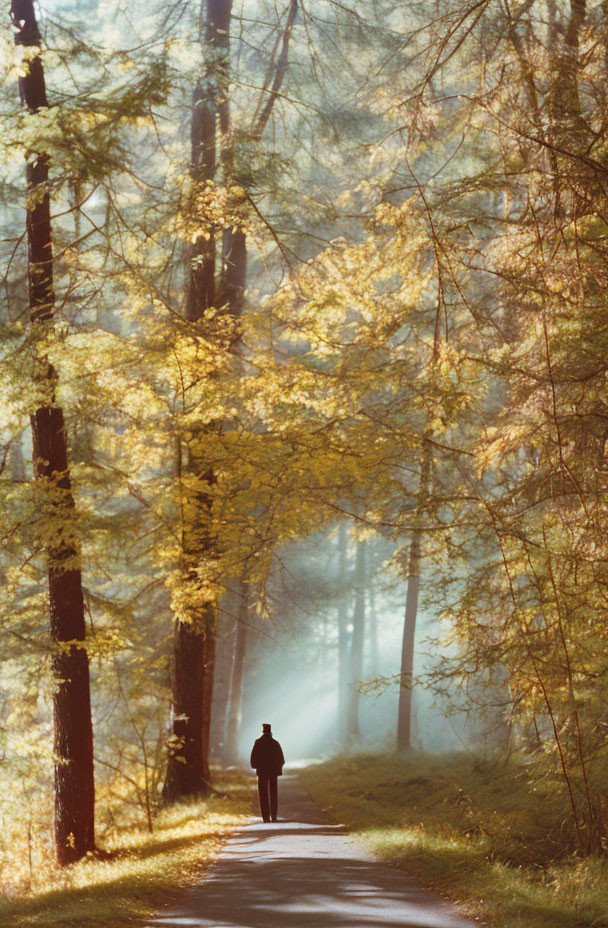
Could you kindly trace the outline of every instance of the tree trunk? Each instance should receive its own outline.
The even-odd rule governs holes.
[[[397,750],[410,749],[412,745],[411,725],[415,635],[417,616],[420,573],[422,531],[421,526],[421,518],[428,498],[431,464],[431,453],[427,446],[423,451],[420,484],[414,526],[410,545],[405,613],[402,644],[400,689],[399,694],[397,733]]]
[[[56,685],[54,696],[55,806],[55,849],[59,865],[72,863],[94,849],[94,768],[88,656],[85,645],[85,626],[79,541],[74,530],[76,516],[69,472],[67,440],[63,411],[55,402],[56,371],[43,356],[40,360],[40,382],[46,394],[45,402],[32,415],[34,474],[43,497],[41,508],[42,518],[54,524],[46,550],[48,569],[51,637],[54,645],[53,668]],[[34,329],[51,324],[54,317],[53,259],[51,236],[48,159],[44,153],[29,155],[26,172],[27,182],[26,214],[30,317]],[[11,13],[16,32],[15,43],[38,50],[28,60],[28,72],[19,79],[20,94],[29,111],[35,113],[48,106],[43,66],[39,50],[40,38],[32,0],[13,0]]]
[[[191,156],[190,173],[195,185],[204,185],[215,180],[217,165],[217,124],[219,119],[221,133],[225,135],[228,131],[229,32],[232,0],[207,0],[207,10],[205,34],[199,37],[205,44],[206,67],[203,79],[197,82],[193,96],[191,127]],[[196,239],[189,254],[190,264],[186,315],[191,322],[203,318],[205,311],[216,304],[215,274],[216,270],[216,230],[208,224]],[[194,186],[195,195],[200,192],[200,187]]]
[[[340,592],[337,613],[338,637],[338,737],[340,742],[346,738],[346,709],[348,698],[349,666],[349,640],[347,603],[345,590],[347,579],[347,555],[346,528],[344,524],[340,524],[338,538],[339,588]]]
[[[234,225],[224,230],[222,245],[222,265],[219,303],[226,305],[235,320],[239,319],[243,310],[247,276],[246,234],[242,226]],[[272,113],[287,71],[289,46],[293,27],[298,7],[298,0],[290,0],[285,26],[280,40],[276,43],[257,106],[252,118],[250,133],[251,139],[259,142]],[[222,149],[221,158],[224,169],[226,186],[236,185],[246,189],[250,179],[235,174],[233,145],[230,136],[230,121],[227,101],[220,112],[220,122],[222,137]],[[212,0],[219,18],[222,5],[231,6],[226,0]],[[228,81],[226,73],[221,95],[222,100],[228,100]],[[228,35],[229,12],[227,19],[224,11],[221,17],[223,25],[219,27]],[[238,342],[239,332],[236,326],[232,343]]]
[[[167,772],[162,795],[170,800],[200,792],[205,788],[202,739],[203,723],[202,707],[203,703],[203,664],[204,636],[195,624],[177,620],[174,629],[174,657],[172,699],[173,721]]]
[[[201,183],[214,180],[216,168],[216,122],[215,103],[207,82],[198,81],[193,94],[191,128],[191,158],[190,173],[194,182]],[[196,321],[202,317],[206,308],[213,306],[215,301],[215,236],[213,228],[209,227],[195,241],[188,252],[189,274],[186,307],[186,318],[190,321]]]
[[[222,270],[221,301],[228,306],[234,319],[239,319],[243,311],[247,273],[247,257],[245,232],[241,228],[224,229],[223,239]],[[237,330],[234,336],[234,341],[238,340]]]
[[[248,585],[242,581],[239,585],[239,607],[236,622],[236,629],[230,691],[230,697],[226,731],[226,754],[229,761],[235,763],[238,759],[238,740],[242,715],[242,705],[246,663],[247,641],[248,597]]]
[[[172,689],[172,731],[169,743],[169,753],[163,796],[170,800],[205,791],[209,788],[209,744],[217,614],[217,604],[202,591],[198,571],[199,565],[215,558],[215,540],[210,529],[211,509],[210,490],[215,477],[209,468],[205,469],[200,449],[205,435],[197,434],[190,439],[188,471],[197,478],[195,488],[183,505],[181,584],[176,608]]]
[[[353,627],[350,655],[349,678],[349,686],[347,702],[346,725],[347,738],[357,737],[360,733],[359,724],[359,695],[356,686],[362,675],[365,626],[366,543],[360,540],[357,544],[355,567],[355,598],[352,623]]]
[[[183,533],[184,604],[188,598],[188,586],[192,592],[192,605],[186,605],[186,614],[176,619],[173,695],[173,728],[163,795],[170,799],[208,788],[217,604],[210,601],[201,604],[196,575],[197,566],[215,558],[216,544],[209,531],[211,512],[210,490],[215,480],[213,470],[205,459],[205,430],[222,428],[222,422],[217,422],[199,429],[190,443],[188,468],[198,479],[199,489],[187,505],[190,511]],[[215,180],[218,164],[218,148],[227,186],[232,182],[233,154],[230,133],[229,85],[230,81],[230,35],[232,0],[207,0],[204,42],[206,63],[204,79],[198,82],[194,92],[191,131],[191,171],[195,195],[200,192],[198,185]],[[211,307],[221,307],[237,321],[242,313],[246,279],[246,240],[244,231],[238,226],[223,230],[221,276],[219,293],[215,282],[217,259],[216,229],[207,226],[197,238],[189,254],[188,287],[185,312],[189,321],[200,322]],[[272,87],[273,103],[283,78],[292,17],[288,21],[280,82]],[[235,324],[232,346],[238,342],[239,330]],[[270,113],[269,106],[260,134]]]
[[[551,92],[551,114],[555,121],[553,132],[558,134],[558,138],[563,133],[566,139],[577,147],[583,143],[577,136],[580,131],[584,140],[589,135],[585,122],[581,118],[582,111],[579,88],[580,53],[579,49],[580,33],[586,18],[586,0],[569,0],[570,14],[565,30],[563,46],[557,54],[553,54],[551,62],[555,75]]]
[[[420,556],[420,531],[415,529],[412,538],[410,548],[405,614],[402,643],[401,666],[401,676],[398,711],[397,746],[398,750],[411,748],[411,730],[412,696],[415,632],[416,627],[419,585]]]
[[[212,708],[211,744],[210,753],[215,753],[224,758],[225,754],[227,723],[229,708],[231,678],[233,663],[237,621],[238,602],[236,592],[238,585],[231,582],[218,603],[218,609],[214,682]]]
[[[206,787],[210,782],[210,758],[211,724],[216,647],[217,619],[217,608],[216,603],[208,603],[203,644],[203,692],[202,725],[203,775]]]
[[[24,482],[26,479],[26,472],[22,444],[22,436],[20,435],[14,439],[11,446],[10,465],[10,471],[12,480],[16,482]]]
[[[377,618],[375,588],[372,580],[370,577],[369,590],[369,670],[369,675],[373,677],[378,673],[379,662],[378,649],[378,625]]]
[[[169,800],[207,790],[211,773],[209,761],[217,612],[216,601],[202,601],[196,567],[215,557],[215,541],[209,529],[212,503],[210,492],[216,477],[205,459],[205,427],[194,432],[189,444],[187,468],[197,479],[198,487],[186,502],[182,535],[183,569],[183,592],[174,635],[173,718],[167,770],[163,794]],[[191,173],[195,194],[199,192],[199,184],[214,180],[217,167],[217,129],[218,117],[222,133],[227,130],[227,82],[229,70],[229,36],[231,0],[208,0],[204,40],[206,64],[204,79],[198,82],[194,91],[191,124]],[[216,242],[214,228],[206,227],[197,238],[190,252],[186,312],[187,320],[196,323],[204,319],[206,313],[215,303]]]

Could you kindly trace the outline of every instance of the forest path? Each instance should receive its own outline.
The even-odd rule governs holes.
[[[463,919],[443,900],[422,888],[402,871],[379,862],[341,826],[331,825],[303,789],[294,775],[279,779],[279,823],[248,825],[228,840],[217,860],[201,883],[185,891],[180,898],[148,923],[148,928],[388,928],[393,925],[414,928],[473,928],[474,923]]]

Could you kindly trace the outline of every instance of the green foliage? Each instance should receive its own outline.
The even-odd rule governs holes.
[[[490,762],[463,755],[392,754],[388,755],[352,755],[307,768],[301,775],[304,785],[335,821],[342,822],[366,839],[374,853],[411,873],[460,904],[465,912],[506,928],[581,928],[608,924],[607,865],[603,857],[582,859],[572,852],[577,840],[572,823],[564,820],[563,786],[538,783],[522,760]]]

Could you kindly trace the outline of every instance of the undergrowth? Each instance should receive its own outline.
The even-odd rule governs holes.
[[[531,783],[524,767],[517,762],[490,764],[466,755],[430,755],[426,754],[347,755],[309,768],[301,773],[303,785],[332,818],[365,837],[375,854],[417,875],[423,882],[461,904],[462,910],[499,928],[608,928],[608,859],[600,857],[581,858],[572,852],[573,840],[564,800],[559,791],[539,783]]]
[[[214,792],[207,797],[179,803],[161,810],[154,821],[154,830],[151,834],[141,825],[126,824],[105,835],[101,852],[61,871],[49,864],[36,875],[36,882],[31,891],[16,898],[0,897],[0,928],[106,928],[119,928],[123,925],[138,926],[161,906],[171,900],[179,889],[197,879],[216,855],[224,835],[243,822],[251,811],[251,786],[242,773],[232,771],[216,774]]]

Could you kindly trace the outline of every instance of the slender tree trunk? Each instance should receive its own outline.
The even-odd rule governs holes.
[[[338,736],[340,742],[346,738],[346,711],[348,692],[349,670],[349,645],[348,614],[346,594],[347,576],[347,552],[346,527],[342,522],[339,527],[338,542],[339,585],[340,592],[337,611],[338,639]]]
[[[224,231],[223,237],[221,298],[223,303],[230,307],[231,316],[236,319],[240,318],[244,305],[245,292],[247,275],[247,261],[246,238],[245,232],[240,228],[232,228]],[[238,328],[235,334],[235,342],[237,339]]]
[[[201,183],[214,180],[216,168],[216,120],[215,103],[209,80],[197,82],[192,99],[191,138],[191,158],[190,173],[194,182]],[[192,322],[200,319],[205,309],[214,305],[215,299],[215,233],[213,228],[209,227],[196,238],[188,253],[189,265],[189,275],[186,306],[186,318]]]
[[[379,661],[378,652],[378,628],[376,606],[375,587],[370,577],[369,590],[369,671],[370,676],[375,676],[378,672]]]
[[[421,528],[421,519],[428,496],[431,466],[431,451],[426,447],[423,452],[420,483],[415,520],[410,544],[406,601],[402,644],[401,667],[401,677],[398,708],[397,745],[398,750],[412,748],[412,694],[414,662],[415,634],[417,617],[420,576],[421,550],[422,533]]]
[[[230,27],[231,23],[232,0],[207,0],[207,10],[205,40],[207,65],[202,100],[193,115],[193,125],[200,114],[199,127],[192,137],[192,163],[193,179],[199,182],[214,179],[217,166],[217,126],[219,121],[220,147],[229,130]],[[217,602],[208,600],[203,606],[197,622],[202,640],[202,662],[201,727],[196,736],[200,736],[202,759],[202,778],[206,789],[210,781],[210,756],[211,722],[215,665],[217,622]],[[207,489],[215,484],[215,474],[205,460],[204,428],[192,444],[191,468],[200,476],[203,487],[196,510],[194,531],[198,539],[195,556],[199,562],[212,561],[216,556],[216,542],[209,530],[211,515],[211,499]],[[190,320],[195,321],[203,319],[207,310],[222,299],[216,292],[214,275],[216,269],[215,244],[215,230],[206,230],[209,237],[206,243],[200,245],[203,255],[198,281],[196,269],[192,272],[188,305]],[[221,423],[212,424],[206,428],[221,428]]]
[[[231,583],[218,602],[218,609],[214,682],[212,706],[211,753],[219,753],[223,758],[225,754],[226,732],[230,694],[230,679],[232,670],[236,629],[235,613],[238,607],[235,603],[236,599],[235,588]]]
[[[10,464],[10,471],[12,480],[19,482],[24,482],[26,478],[25,460],[24,459],[22,443],[22,437],[20,434],[13,442],[11,447]]]
[[[349,679],[349,687],[347,703],[347,737],[352,738],[360,735],[359,722],[359,695],[356,686],[362,675],[363,661],[363,652],[365,636],[366,568],[366,544],[363,540],[357,543],[355,566],[355,598],[352,623],[353,627],[350,656]]]
[[[216,554],[215,541],[210,530],[212,498],[210,493],[216,478],[205,458],[205,430],[217,426],[212,425],[195,430],[190,440],[186,468],[195,478],[197,488],[186,502],[182,544],[183,568],[183,595],[174,635],[173,720],[167,771],[163,795],[170,800],[208,789],[210,776],[209,759],[217,619],[217,603],[202,598],[197,573],[199,565],[213,560]],[[217,168],[217,127],[223,135],[228,131],[229,34],[232,0],[207,0],[204,38],[206,66],[204,75],[194,90],[191,124],[191,174],[195,196],[206,182],[214,180]],[[204,320],[206,312],[216,303],[216,230],[208,226],[201,231],[188,255],[189,263],[186,315],[193,324]]]
[[[202,602],[196,574],[198,565],[215,559],[216,543],[209,530],[211,518],[211,490],[216,478],[205,457],[205,432],[210,429],[222,429],[222,422],[216,422],[199,429],[190,442],[188,469],[197,479],[198,489],[188,503],[183,535],[184,603],[188,598],[188,587],[191,592],[191,605],[176,619],[173,694],[173,724],[164,794],[169,800],[208,788],[217,606],[214,601]],[[227,184],[233,183],[232,170],[233,157],[229,108],[231,0],[207,0],[205,24],[205,74],[194,90],[191,129],[191,173],[195,195],[200,192],[200,185],[215,179],[218,167],[218,149]],[[195,323],[202,321],[210,308],[222,308],[238,322],[243,309],[247,267],[245,232],[238,226],[223,230],[219,293],[216,287],[217,255],[217,230],[206,226],[190,250],[186,312],[188,320]],[[232,345],[238,343],[239,329],[235,324]],[[260,128],[260,135],[270,114],[271,106]],[[280,80],[272,98],[274,102],[283,75]],[[293,17],[289,22],[288,38]]]
[[[228,759],[232,762],[236,762],[238,758],[238,743],[242,714],[242,705],[246,664],[247,644],[248,594],[248,585],[242,581],[239,585],[239,606],[236,627],[233,662],[231,677],[229,706],[226,731],[226,750]]]
[[[401,666],[401,679],[399,695],[397,741],[398,750],[411,748],[411,722],[415,632],[417,616],[419,585],[420,557],[420,531],[415,528],[410,547],[405,614],[402,643]]]
[[[289,46],[293,27],[298,7],[298,0],[290,0],[284,28],[275,45],[256,109],[251,120],[250,137],[252,141],[259,142],[271,116],[287,71]],[[227,305],[235,321],[239,319],[243,310],[247,276],[247,260],[246,235],[242,226],[234,225],[224,229],[222,245],[222,265],[219,303]],[[222,139],[222,150],[221,157],[227,186],[247,187],[248,179],[235,175],[233,142],[230,136],[230,122],[227,101],[220,111],[220,120]],[[227,100],[227,76],[221,97]],[[213,4],[219,7],[227,0],[213,0]],[[238,341],[238,327],[235,327],[234,343]]]
[[[210,760],[211,722],[215,666],[217,622],[217,609],[215,603],[208,603],[208,621],[206,625],[203,646],[203,701],[202,724],[203,772],[203,777],[206,784],[210,784]]]
[[[54,697],[55,803],[55,845],[57,860],[62,865],[76,861],[94,848],[94,769],[88,657],[85,645],[85,626],[79,541],[74,530],[76,516],[69,472],[67,441],[63,412],[55,400],[56,371],[43,356],[39,359],[40,383],[46,394],[44,402],[32,415],[34,473],[43,498],[41,506],[42,518],[53,522],[52,540],[47,543],[51,637],[54,645],[53,669],[56,682]],[[27,229],[30,318],[35,331],[53,323],[54,314],[53,259],[51,236],[48,159],[43,152],[29,155],[26,172],[27,180],[26,223]],[[20,96],[30,112],[35,113],[48,106],[42,60],[39,50],[40,38],[32,0],[12,0],[11,13],[16,30],[15,43],[37,50],[28,60],[27,73],[19,79]]]
[[[203,725],[203,686],[204,636],[198,626],[178,619],[174,627],[174,656],[172,698],[173,723],[167,772],[163,792],[164,798],[173,799],[197,793],[205,788],[202,739]]]
[[[552,93],[552,114],[556,121],[555,129],[564,129],[570,143],[578,144],[577,130],[582,133],[584,139],[588,135],[585,124],[581,119],[581,104],[579,90],[580,55],[579,50],[580,33],[586,18],[586,0],[570,0],[570,14],[565,30],[563,47],[552,62],[556,72]]]

